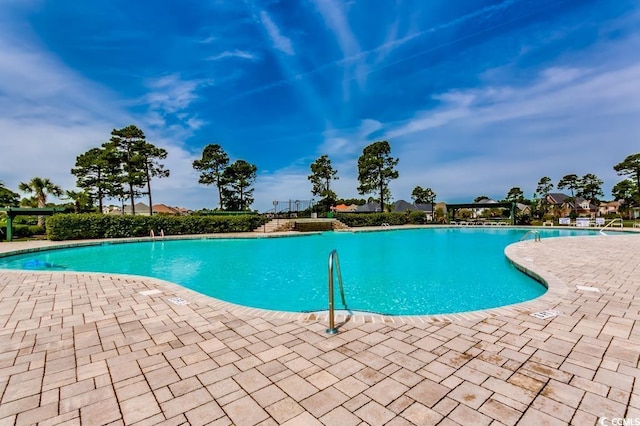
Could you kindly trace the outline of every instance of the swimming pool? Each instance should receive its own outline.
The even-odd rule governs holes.
[[[331,250],[338,249],[348,307],[353,310],[392,315],[422,315],[461,312],[492,308],[530,300],[543,294],[546,287],[517,270],[504,256],[504,248],[520,239],[528,230],[509,228],[428,228],[375,232],[337,232],[281,238],[194,239],[98,245],[38,252],[0,258],[0,268],[61,270],[132,274],[150,276],[177,283],[198,292],[229,302],[258,308],[296,312],[327,310],[327,260]],[[580,235],[597,232],[555,229],[538,231],[542,237]],[[342,308],[336,298],[336,308]]]

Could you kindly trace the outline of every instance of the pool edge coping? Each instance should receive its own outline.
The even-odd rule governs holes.
[[[547,291],[542,295],[526,301],[494,308],[456,313],[425,315],[388,315],[365,312],[352,313],[341,310],[336,311],[335,320],[339,325],[348,322],[360,323],[427,324],[474,320],[479,321],[483,319],[501,316],[514,316],[547,310],[559,304],[567,293],[567,285],[548,270],[536,271],[538,265],[526,265],[532,263],[530,259],[518,255],[517,249],[529,244],[540,243],[533,240],[526,240],[508,245],[504,250],[505,258],[521,272],[531,277],[546,287]],[[66,274],[96,276],[109,276],[126,280],[145,281],[158,286],[164,287],[178,295],[183,295],[197,303],[216,308],[235,315],[247,315],[255,317],[284,319],[307,322],[328,321],[328,311],[296,312],[270,310],[239,305],[197,292],[179,284],[153,277],[140,275],[93,272],[61,271],[40,271],[0,269],[0,271],[21,274],[45,275],[50,274]],[[313,235],[319,233],[279,232],[266,234],[254,233],[208,234],[167,236],[163,238],[140,237],[116,239],[82,240],[73,242],[65,241],[58,242],[45,240],[46,244],[34,247],[0,252],[0,257],[50,250],[97,245],[143,242],[161,242],[165,240],[219,239],[248,238],[268,238],[304,236]],[[591,238],[591,236],[578,237],[572,238]],[[394,227],[387,227],[383,230],[388,230]],[[492,229],[496,227],[486,227]]]

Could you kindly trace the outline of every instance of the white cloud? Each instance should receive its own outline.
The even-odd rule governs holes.
[[[415,185],[430,186],[441,196],[448,198],[484,194],[503,198],[512,186],[520,186],[530,197],[539,178],[548,174],[555,183],[564,175],[594,173],[605,181],[605,196],[610,197],[609,189],[619,180],[612,167],[628,155],[637,151],[638,117],[640,113],[640,62],[621,68],[613,66],[599,71],[553,68],[541,72],[540,78],[530,85],[522,87],[492,87],[459,91],[439,97],[444,103],[436,110],[422,111],[400,126],[386,126],[386,133],[399,160],[400,178],[391,186],[406,196]]]
[[[162,113],[155,111],[136,117],[123,110],[122,105],[126,104],[113,93],[72,70],[33,41],[16,38],[10,34],[0,32],[0,110],[4,111],[0,118],[0,151],[2,155],[0,178],[8,188],[17,191],[18,184],[36,176],[49,178],[64,189],[75,189],[75,178],[69,171],[74,167],[76,157],[91,148],[99,146],[110,138],[111,130],[134,123],[143,130],[150,142],[168,150],[168,158],[164,163],[171,171],[171,178],[152,181],[154,201],[199,208],[206,197],[201,194],[197,182],[197,176],[191,167],[192,155],[182,147],[182,140],[205,122],[194,116],[184,117],[184,125],[166,126]],[[150,82],[156,91],[149,98],[153,106],[176,111],[183,108],[195,99],[194,91],[201,82],[183,82],[173,74]]]
[[[232,51],[225,51],[216,55],[211,56],[206,59],[210,61],[215,61],[228,58],[237,58],[249,60],[253,60],[256,59],[256,56],[250,52],[238,50],[237,49]]]
[[[145,103],[148,103],[152,109],[163,111],[169,113],[174,113],[186,109],[188,106],[199,98],[197,92],[201,87],[213,84],[212,80],[184,80],[178,74],[175,73],[147,80],[147,86],[151,91],[145,95]]]
[[[260,11],[260,18],[263,25],[275,48],[280,51],[288,55],[293,55],[295,54],[291,40],[282,34],[281,31],[269,15],[264,11]]]
[[[359,151],[366,144],[372,134],[383,128],[383,125],[379,121],[371,119],[365,119],[361,121],[359,126],[351,129],[330,130],[324,131],[324,141],[319,147],[317,151],[319,155],[329,155],[330,157],[343,158],[347,156],[351,156]]]

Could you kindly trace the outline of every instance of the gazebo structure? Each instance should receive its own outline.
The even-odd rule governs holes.
[[[34,215],[41,216],[52,215],[56,213],[61,213],[66,210],[63,208],[31,208],[9,207],[4,208],[0,208],[0,211],[3,211],[7,213],[7,232],[6,241],[12,241],[13,235],[13,220],[16,216],[21,215]]]
[[[452,204],[446,204],[447,211],[450,216],[450,222],[455,220],[455,215],[457,210],[462,209],[471,209],[502,208],[506,208],[510,209],[510,218],[512,225],[515,225],[515,215],[516,203],[512,202],[498,202],[489,204],[485,203]]]

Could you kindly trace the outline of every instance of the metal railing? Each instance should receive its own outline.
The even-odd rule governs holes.
[[[520,241],[524,241],[527,237],[529,234],[534,235],[534,241],[540,241],[541,239],[539,232],[535,230],[529,230],[524,234],[520,240]]]
[[[615,223],[619,223],[619,227],[623,227],[623,220],[620,218],[614,218],[614,219],[604,226],[599,230],[600,234],[604,235],[608,235],[603,232],[607,227],[613,226]]]
[[[341,298],[345,309],[348,309],[345,298],[338,254],[337,250],[334,249],[330,252],[328,262],[328,292],[329,314],[329,327],[326,331],[327,334],[335,334],[339,331],[335,325],[334,310],[334,269],[333,265],[335,259],[336,270]]]

